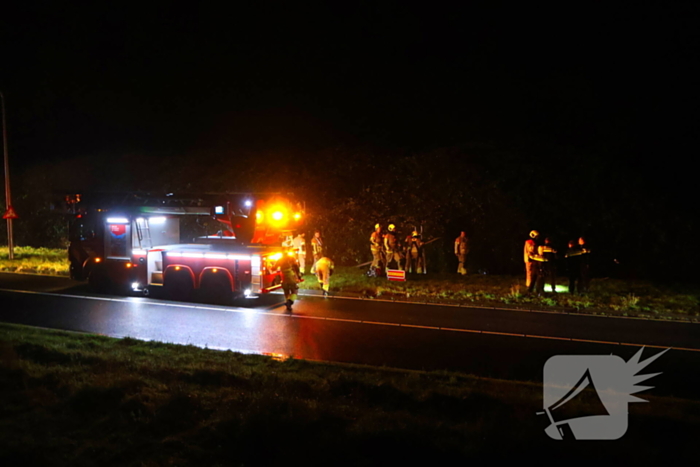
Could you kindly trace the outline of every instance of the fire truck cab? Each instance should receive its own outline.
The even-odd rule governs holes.
[[[281,287],[281,274],[274,265],[285,252],[281,244],[285,235],[290,235],[299,227],[302,220],[302,211],[287,198],[278,195],[261,197],[234,195],[167,197],[146,197],[141,195],[118,202],[98,202],[99,207],[77,206],[80,201],[73,202],[74,217],[70,229],[69,261],[71,278],[78,280],[87,280],[95,290],[148,295],[155,292],[164,297],[187,299],[194,295],[219,299],[259,296]]]

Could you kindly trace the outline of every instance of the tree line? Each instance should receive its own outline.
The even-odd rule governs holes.
[[[698,252],[689,247],[698,229],[697,216],[687,210],[686,198],[670,202],[649,186],[648,174],[626,168],[623,161],[604,151],[583,153],[570,148],[527,146],[503,148],[493,144],[469,144],[414,152],[391,149],[344,147],[299,151],[220,151],[216,153],[162,154],[107,154],[25,166],[13,179],[13,205],[21,217],[14,224],[16,245],[63,247],[67,240],[67,219],[60,214],[60,191],[239,192],[290,192],[306,204],[306,229],[310,236],[316,228],[322,231],[336,264],[351,265],[370,261],[369,237],[376,223],[394,223],[403,237],[415,228],[422,231],[424,241],[440,238],[428,246],[428,271],[456,271],[456,260],[452,252],[454,240],[463,229],[470,239],[469,270],[493,274],[522,274],[522,246],[530,230],[535,229],[552,238],[562,250],[570,239],[586,236],[594,252],[594,275],[604,276],[664,278],[695,277]],[[6,231],[2,229],[0,241],[6,241]]]

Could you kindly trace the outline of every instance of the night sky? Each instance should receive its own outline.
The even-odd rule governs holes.
[[[585,149],[608,147],[629,161],[665,150],[664,162],[678,161],[694,152],[697,139],[698,3],[653,5],[641,2],[621,8],[608,5],[513,6],[494,2],[466,2],[461,6],[437,3],[373,2],[239,6],[191,5],[186,8],[166,3],[144,2],[136,8],[103,5],[86,7],[54,2],[34,2],[34,7],[15,7],[3,18],[0,86],[6,95],[11,154],[23,162],[126,151],[169,154],[243,147],[263,150],[294,147],[315,148],[342,144],[402,148],[414,151],[472,141],[514,144],[533,140]]]

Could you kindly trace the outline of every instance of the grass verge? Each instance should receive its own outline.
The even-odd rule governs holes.
[[[407,371],[346,365],[334,365],[295,360],[278,361],[268,357],[165,344],[0,324],[0,461],[1,465],[139,466],[162,465],[288,465],[296,459],[306,465],[434,465],[457,460],[512,460],[545,455],[549,458],[622,460],[626,463],[670,459],[663,446],[672,446],[675,454],[689,456],[699,433],[700,402],[648,396],[649,404],[636,404],[630,408],[630,427],[626,436],[615,442],[600,442],[592,451],[590,443],[565,443],[551,440],[543,433],[547,421],[534,413],[542,409],[540,384],[484,379],[458,373]],[[570,409],[586,410],[585,400]]]
[[[395,282],[382,278],[368,278],[362,270],[355,267],[337,268],[331,279],[331,290],[337,293],[349,294],[370,299],[400,300],[507,308],[558,310],[563,312],[700,321],[700,287],[690,287],[682,285],[664,286],[643,281],[626,281],[607,278],[597,278],[592,280],[590,293],[582,295],[568,294],[567,279],[559,277],[557,293],[546,293],[540,297],[528,294],[524,286],[524,277],[514,276],[476,275],[463,276],[437,273],[411,276],[404,282]],[[314,276],[306,276],[305,281],[299,285],[302,290],[321,290]],[[551,290],[548,284],[545,290]]]
[[[7,247],[0,247],[0,271],[11,272],[44,274],[69,276],[69,265],[66,250],[62,249],[38,248],[18,246],[14,248],[14,258],[11,262],[8,258],[9,252]]]

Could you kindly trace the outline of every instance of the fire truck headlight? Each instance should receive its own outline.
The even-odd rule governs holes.
[[[138,291],[140,288],[140,283],[138,282],[133,282],[131,285],[132,290],[134,291]]]
[[[245,289],[244,294],[244,295],[246,298],[251,296],[251,289]]]

